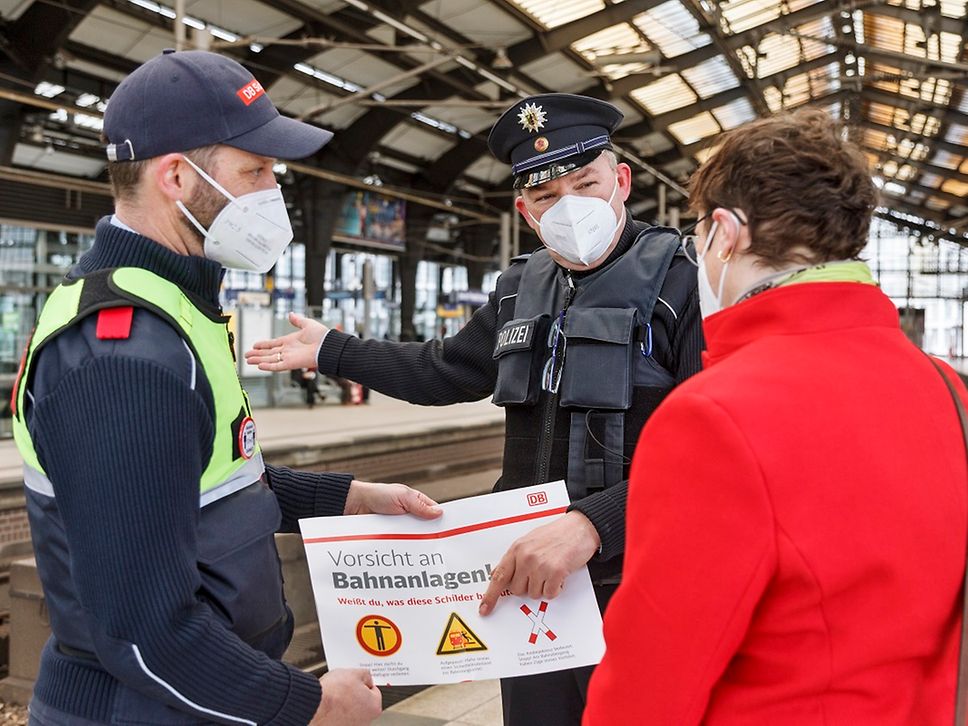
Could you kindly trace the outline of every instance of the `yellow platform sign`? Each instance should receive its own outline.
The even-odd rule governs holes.
[[[452,611],[436,651],[438,655],[448,655],[460,653],[487,650],[487,646],[478,638],[457,613]]]

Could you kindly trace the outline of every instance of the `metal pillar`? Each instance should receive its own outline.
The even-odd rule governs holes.
[[[678,229],[680,225],[680,211],[678,207],[674,206],[668,209],[668,217],[667,226]]]
[[[180,51],[185,49],[186,41],[186,27],[184,22],[185,12],[185,0],[175,0],[175,16],[174,23],[175,43],[176,51]]]
[[[511,244],[513,258],[521,254],[520,247],[520,231],[521,217],[516,208],[512,213]]]
[[[499,240],[500,260],[500,270],[506,270],[510,263],[511,237],[510,231],[511,225],[511,214],[508,212],[501,212],[500,217],[500,236]]]
[[[363,296],[363,322],[362,329],[360,334],[362,339],[368,339],[372,337],[371,332],[371,315],[372,301],[374,297],[374,288],[373,265],[372,260],[366,259],[363,264],[362,290]]]

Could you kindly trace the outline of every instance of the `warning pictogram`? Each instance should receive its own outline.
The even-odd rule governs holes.
[[[526,604],[522,604],[520,608],[523,613],[532,621],[532,628],[528,641],[532,644],[536,644],[540,632],[543,633],[552,641],[556,640],[557,636],[544,622],[544,618],[548,607],[548,602],[541,601],[539,607],[538,614],[534,613]]]
[[[457,613],[452,612],[449,619],[436,651],[438,655],[448,655],[467,652],[487,650],[487,646],[478,638]]]
[[[398,651],[402,643],[401,631],[393,622],[383,616],[369,615],[361,619],[356,625],[356,636],[359,643],[364,650],[372,655],[379,656],[390,656]]]

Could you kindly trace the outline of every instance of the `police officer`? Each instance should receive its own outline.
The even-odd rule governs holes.
[[[603,609],[621,572],[628,465],[643,423],[673,386],[699,370],[702,342],[695,270],[680,252],[677,231],[633,221],[624,204],[630,193],[631,169],[616,159],[609,139],[624,117],[615,106],[596,99],[566,94],[545,94],[524,99],[506,111],[490,132],[489,147],[498,159],[512,165],[517,209],[543,242],[542,250],[514,259],[485,304],[456,336],[422,344],[359,340],[295,315],[290,318],[300,330],[282,338],[259,343],[245,357],[265,370],[318,366],[319,371],[345,376],[391,396],[426,405],[442,405],[488,397],[507,411],[503,473],[495,488],[500,490],[565,479],[574,504],[565,516],[515,541],[496,568],[480,612],[489,614],[503,589],[534,598],[554,598],[568,575],[587,563]],[[514,725],[579,723],[590,667],[502,681],[505,722]]]
[[[43,651],[31,707],[31,725],[52,726],[110,723],[169,724],[366,724],[380,712],[380,695],[366,670],[332,671],[320,680],[279,661],[292,636],[293,618],[285,602],[274,532],[297,531],[298,517],[363,512],[439,514],[431,501],[404,486],[363,483],[341,474],[309,474],[263,464],[249,402],[236,374],[232,340],[217,301],[224,266],[265,273],[293,237],[284,202],[273,175],[274,157],[297,158],[313,153],[332,137],[327,131],[281,117],[256,79],[238,63],[209,52],[165,52],[134,71],[117,89],[106,110],[104,129],[117,213],[98,222],[93,246],[49,298],[29,344],[15,390],[14,436],[25,461],[26,498],[32,537],[53,633]]]

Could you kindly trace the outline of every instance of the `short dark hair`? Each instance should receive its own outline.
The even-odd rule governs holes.
[[[108,161],[107,168],[115,200],[131,201],[135,198],[146,168],[151,159],[124,161]],[[211,145],[184,152],[188,157],[207,172],[212,174],[213,158],[221,145]],[[107,143],[106,139],[102,138],[103,143]]]
[[[689,184],[689,202],[694,212],[707,213],[718,207],[741,209],[747,215],[751,240],[750,252],[774,266],[796,262],[822,262],[843,259],[856,259],[866,244],[872,215],[877,203],[877,191],[870,174],[867,159],[857,146],[847,140],[840,125],[821,109],[805,109],[758,120],[725,134],[719,148],[693,175]],[[814,257],[806,260],[790,248],[798,246],[808,248]]]

